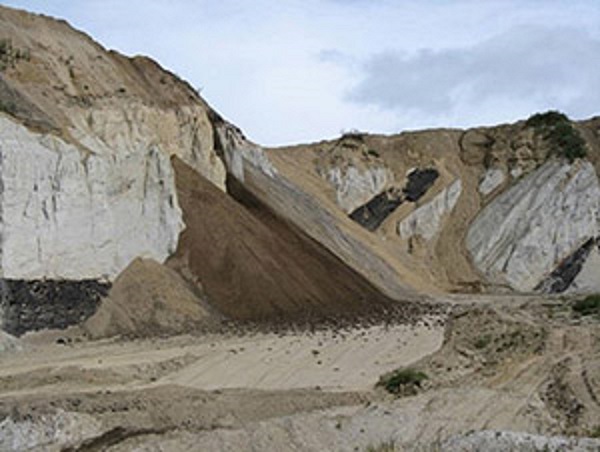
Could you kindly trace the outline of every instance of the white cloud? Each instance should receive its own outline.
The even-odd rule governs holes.
[[[369,58],[364,66],[365,76],[350,92],[348,98],[354,102],[374,105],[401,113],[411,113],[439,124],[445,121],[469,123],[514,119],[537,110],[557,108],[577,117],[589,116],[600,111],[600,65],[597,60],[600,53],[600,39],[595,39],[587,32],[568,27],[549,28],[520,26],[471,47],[439,50],[422,50],[410,56],[399,52],[384,52]]]
[[[541,105],[543,91],[536,88],[544,71],[536,71],[533,64],[510,68],[519,81],[515,87],[507,86],[512,78],[497,73],[504,70],[498,59],[518,58],[518,49],[533,45],[525,32],[511,37],[508,30],[548,30],[547,36],[552,37],[552,31],[570,27],[579,31],[571,35],[573,48],[593,49],[593,42],[600,34],[600,2],[593,0],[274,0],[241,1],[237,0],[99,0],[73,1],[5,0],[4,3],[65,18],[103,44],[129,54],[147,54],[200,88],[209,102],[223,114],[244,129],[248,136],[266,145],[315,140],[336,135],[342,129],[354,128],[382,132],[436,125],[463,125],[497,121],[527,114],[532,105]],[[595,71],[588,62],[575,79],[571,71],[564,75],[560,64],[551,65],[552,55],[544,58],[545,67],[558,68],[545,85],[553,90],[562,83],[571,88],[561,90],[555,101],[577,112],[591,111],[598,102],[595,92],[584,94],[583,87],[589,87]],[[535,104],[516,95],[524,90],[536,93]],[[398,89],[395,78],[404,79],[414,90]],[[493,48],[501,44],[501,36],[514,48],[509,51]],[[419,71],[418,80],[411,80],[406,70]],[[486,58],[485,49],[495,52],[496,58]],[[572,64],[581,65],[583,58],[567,60]],[[432,107],[443,114],[431,116]],[[427,64],[433,65],[429,73],[422,68]],[[568,42],[559,41],[563,49]]]

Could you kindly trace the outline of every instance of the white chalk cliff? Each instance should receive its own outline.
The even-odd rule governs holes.
[[[596,172],[592,164],[586,161],[577,161],[572,164],[555,160],[551,160],[500,195],[480,212],[468,231],[466,242],[475,264],[491,282],[505,284],[519,291],[531,291],[564,260],[588,240],[599,235],[600,188]]]
[[[398,231],[401,237],[406,239],[416,235],[420,236],[427,240],[431,240],[439,231],[443,220],[446,215],[451,212],[458,200],[462,191],[462,184],[460,179],[457,179],[439,193],[429,202],[419,207],[412,212],[398,224]]]
[[[346,168],[332,167],[327,171],[326,178],[336,191],[337,203],[346,213],[350,213],[367,202],[372,198],[382,192],[393,178],[389,170],[384,167],[376,167],[366,168],[362,171],[353,165]]]
[[[168,155],[155,146],[147,147],[114,149],[110,154],[98,154],[82,150],[50,134],[35,133],[5,116],[0,114],[0,181],[2,188],[0,207],[2,218],[0,225],[1,247],[0,270],[3,278],[22,279],[99,279],[113,279],[137,256],[147,257],[162,262],[175,250],[183,225],[175,189],[173,172]]]

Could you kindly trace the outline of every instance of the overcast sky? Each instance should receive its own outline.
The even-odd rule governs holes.
[[[600,0],[291,0],[51,0],[9,0],[2,3],[60,17],[88,33],[104,45],[127,54],[147,54],[200,89],[208,102],[260,144],[276,145],[335,137],[343,130],[355,129],[389,133],[410,129],[445,126],[466,126],[513,121],[540,110],[559,109],[577,119],[600,113]]]

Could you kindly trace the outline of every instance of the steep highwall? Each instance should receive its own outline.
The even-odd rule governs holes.
[[[51,135],[36,134],[6,117],[0,117],[0,152],[2,156],[1,178],[3,190],[0,200],[3,217],[1,225],[2,251],[0,270],[2,277],[14,279],[112,279],[136,257],[141,256],[163,261],[174,252],[183,225],[175,191],[173,173],[168,156],[157,147],[143,148],[106,155],[87,153]]]
[[[531,291],[562,262],[586,242],[600,235],[600,188],[595,170],[590,162],[580,161],[570,164],[556,160],[551,160],[518,182],[487,205],[477,217],[469,229],[466,244],[476,264],[491,282],[506,283],[518,291]]]

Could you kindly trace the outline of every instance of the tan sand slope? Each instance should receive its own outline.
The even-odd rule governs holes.
[[[96,314],[86,321],[84,328],[94,338],[109,337],[115,335],[138,336],[149,336],[169,334],[179,334],[208,321],[209,313],[201,301],[201,295],[197,288],[188,286],[175,271],[150,259],[136,259],[116,280],[107,298],[103,300]]]
[[[360,311],[369,312],[392,303],[363,278],[313,240],[274,216],[258,204],[249,210],[216,188],[179,160],[174,158],[178,196],[183,210],[186,227],[181,236],[177,252],[169,263],[171,267],[200,281],[210,303],[219,311],[230,318],[248,320],[272,319],[295,316],[296,321],[316,315],[342,315]]]

